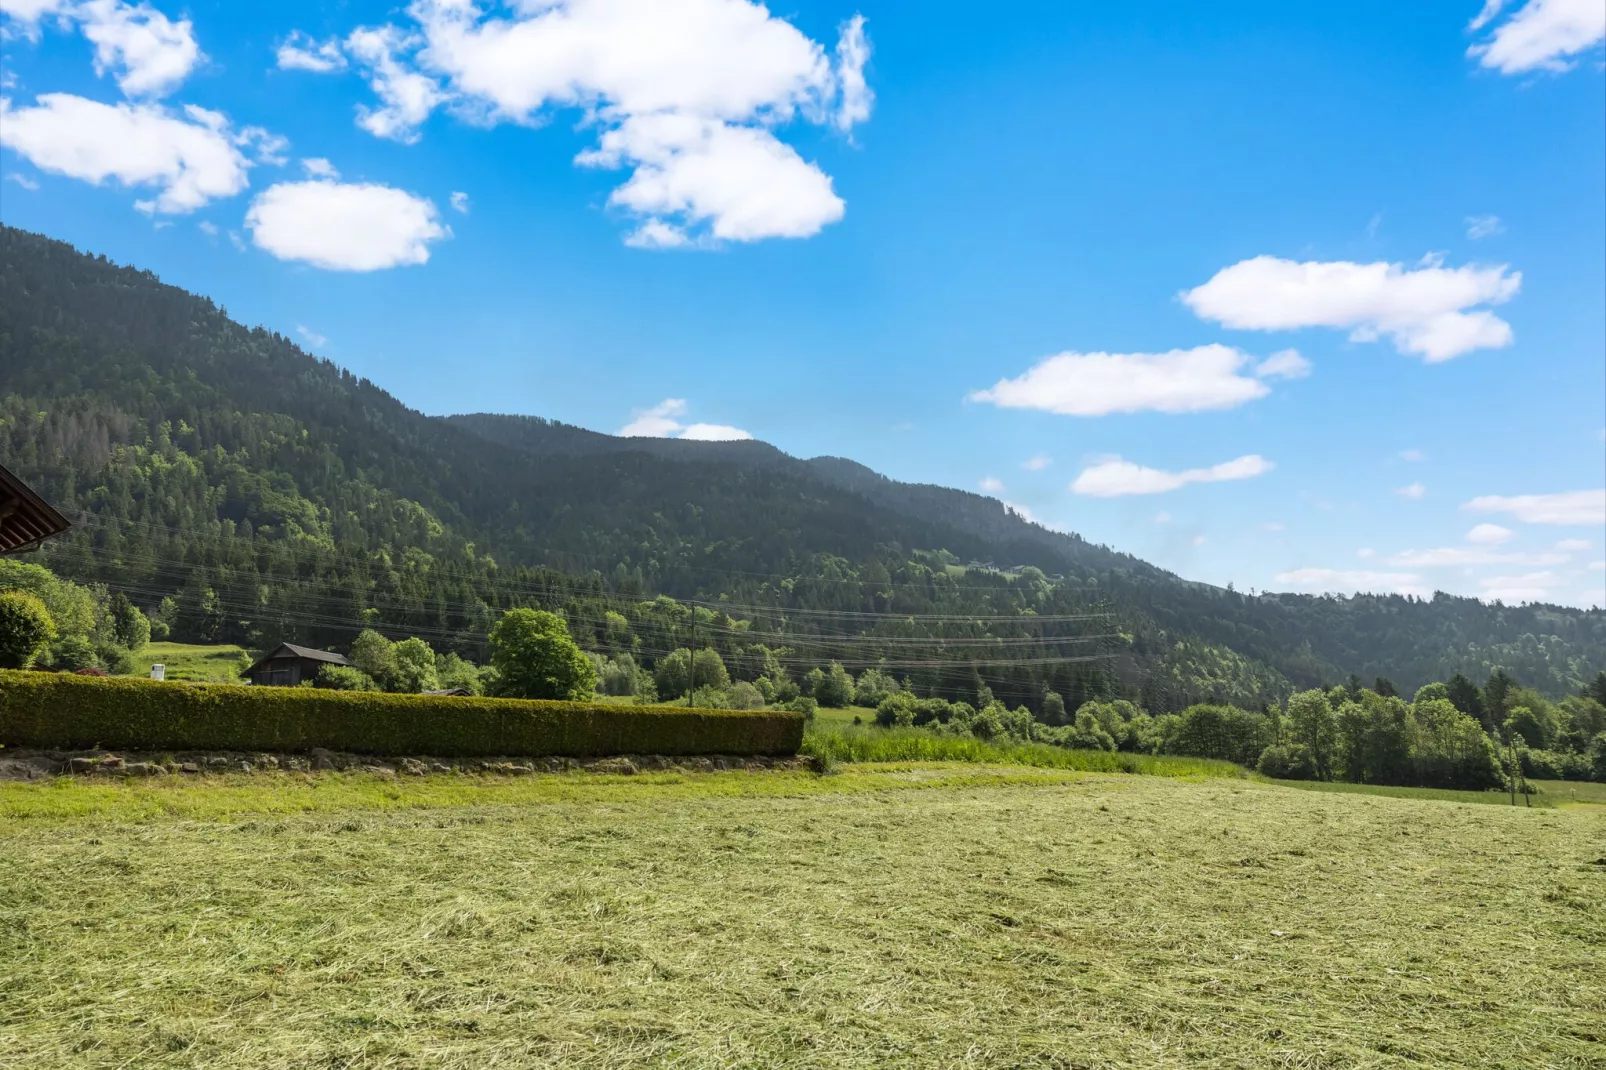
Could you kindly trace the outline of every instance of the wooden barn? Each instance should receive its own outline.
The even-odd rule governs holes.
[[[34,550],[46,539],[64,532],[71,526],[65,518],[11,472],[0,465],[0,555],[16,554]]]
[[[325,666],[332,665],[344,666],[349,664],[344,656],[326,651],[284,643],[261,658],[245,672],[252,684],[266,686],[298,686],[304,681],[314,681]]]

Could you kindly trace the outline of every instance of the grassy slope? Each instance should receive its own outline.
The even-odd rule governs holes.
[[[209,782],[0,786],[0,1066],[934,1066],[1586,1066],[1597,1060],[1606,1005],[1606,867],[1598,866],[1606,816],[1283,790],[1246,781],[1111,777],[953,765],[852,768],[840,776],[535,777],[516,780],[245,777]]]
[[[149,644],[134,657],[135,675],[148,675],[151,664],[161,663],[166,665],[166,679],[223,682],[239,682],[239,659],[244,650],[236,645],[198,645],[162,642]]]

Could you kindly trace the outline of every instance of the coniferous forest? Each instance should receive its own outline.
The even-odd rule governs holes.
[[[75,528],[31,559],[62,577],[122,597],[172,639],[263,647],[287,640],[345,650],[364,628],[480,660],[492,622],[514,605],[560,612],[582,647],[604,657],[628,654],[648,672],[677,648],[712,646],[739,677],[801,677],[834,664],[906,681],[910,693],[972,702],[980,687],[1036,711],[1049,691],[1074,709],[1087,699],[1130,700],[1158,714],[1206,701],[1257,709],[1309,689],[1385,677],[1404,694],[1459,673],[1478,682],[1498,671],[1546,696],[1574,694],[1606,667],[1606,612],[1545,605],[1488,605],[1472,598],[1246,593],[1188,581],[1123,553],[1029,523],[990,498],[947,488],[896,483],[842,458],[795,459],[763,443],[621,439],[527,416],[428,417],[270,330],[241,326],[211,301],[39,235],[4,227],[0,244],[0,458],[73,520]]]

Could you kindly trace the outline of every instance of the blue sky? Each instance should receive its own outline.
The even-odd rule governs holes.
[[[1433,591],[1589,605],[1606,601],[1606,121],[1600,0],[1416,3],[1018,4],[1005,21],[953,3],[805,3],[770,11],[741,0],[572,0],[474,7],[465,0],[339,4],[2,0],[4,109],[0,114],[0,219],[154,271],[369,377],[426,412],[500,411],[542,415],[611,432],[756,436],[799,456],[847,455],[899,479],[964,486],[1197,579],[1255,589]]]

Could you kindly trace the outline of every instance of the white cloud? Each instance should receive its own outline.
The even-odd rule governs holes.
[[[174,22],[147,4],[132,5],[116,0],[88,0],[68,10],[80,21],[84,36],[95,45],[95,68],[98,74],[116,70],[119,87],[130,96],[163,96],[177,87],[203,58],[187,18]]]
[[[1487,545],[1496,545],[1504,543],[1510,540],[1514,534],[1513,530],[1491,523],[1480,523],[1469,530],[1466,537],[1469,542]]]
[[[697,423],[685,428],[677,437],[688,440],[699,441],[735,441],[750,440],[754,437],[747,431],[728,425]]]
[[[1277,352],[1255,367],[1255,374],[1259,377],[1292,380],[1305,378],[1310,376],[1313,364],[1294,349],[1287,349]]]
[[[63,29],[76,26],[94,46],[94,65],[97,75],[113,73],[125,96],[162,97],[176,88],[203,59],[188,18],[175,22],[147,3],[130,4],[122,0],[2,0],[0,10],[31,40],[39,38],[39,21],[52,14]]]
[[[1541,571],[1521,575],[1490,577],[1480,581],[1484,598],[1491,601],[1497,600],[1505,602],[1533,602],[1546,600],[1549,590],[1563,582],[1555,572]]]
[[[764,129],[672,113],[634,116],[602,134],[598,149],[581,154],[576,161],[583,165],[610,168],[634,165],[633,175],[610,195],[609,203],[658,223],[677,218],[689,225],[706,224],[713,239],[747,242],[772,237],[808,237],[842,217],[845,205],[833,190],[830,178]]]
[[[98,184],[110,179],[129,187],[154,187],[159,191],[153,201],[136,202],[142,210],[166,213],[187,213],[217,198],[234,195],[247,187],[249,163],[238,149],[242,136],[231,133],[224,116],[191,106],[183,119],[156,105],[108,105],[67,94],[43,94],[32,107],[13,109],[8,99],[0,98],[0,142],[29,159],[39,169]]]
[[[1522,276],[1504,266],[1447,268],[1431,257],[1412,269],[1396,263],[1298,262],[1261,255],[1224,268],[1204,284],[1179,295],[1197,315],[1235,329],[1274,331],[1314,327],[1348,329],[1353,341],[1370,341],[1387,334],[1399,351],[1421,355],[1428,363],[1444,361],[1479,348],[1499,348],[1511,344],[1510,326],[1479,305],[1504,303],[1518,292]]]
[[[1127,354],[1066,352],[1048,357],[1017,378],[1001,380],[992,387],[971,393],[968,399],[1009,408],[1033,409],[1065,415],[1092,416],[1143,411],[1183,413],[1233,408],[1270,393],[1266,384],[1239,373],[1249,358],[1238,349],[1216,344],[1156,354],[1134,353]]]
[[[416,140],[419,126],[440,106],[482,125],[505,121],[536,126],[557,109],[578,108],[600,132],[599,145],[576,158],[580,165],[632,170],[609,203],[638,217],[630,245],[706,247],[703,234],[718,242],[809,236],[842,217],[844,207],[828,176],[775,137],[777,128],[798,118],[846,131],[869,116],[874,98],[863,75],[871,50],[860,15],[844,22],[834,57],[790,23],[750,0],[528,0],[492,14],[468,0],[417,0],[408,8],[409,24],[361,28],[346,37],[344,51],[363,68],[381,106],[360,111],[359,123],[373,134],[406,142]],[[324,70],[339,53],[294,36],[288,64]]]
[[[216,237],[219,233],[219,228],[212,222],[206,220],[202,220],[197,223],[197,228],[210,237]]]
[[[471,203],[469,195],[465,192],[461,191],[454,191],[450,193],[449,200],[450,205],[453,210],[461,214],[466,214],[470,211]]]
[[[1465,221],[1467,225],[1467,238],[1474,240],[1478,240],[1503,233],[1505,229],[1501,220],[1498,216],[1490,214],[1478,216],[1467,217]]]
[[[1531,554],[1525,553],[1506,553],[1485,549],[1466,547],[1445,547],[1425,550],[1408,550],[1390,557],[1387,562],[1394,567],[1419,568],[1454,567],[1499,564],[1538,566],[1561,564],[1570,560],[1569,555],[1554,553]]]
[[[278,47],[276,57],[279,69],[296,69],[322,73],[328,73],[343,69],[348,64],[337,39],[320,42],[299,30],[292,32],[287,40]]]
[[[377,184],[344,184],[327,180],[278,183],[255,197],[245,219],[255,245],[280,259],[297,260],[333,270],[368,271],[428,261],[430,243],[449,236],[450,230],[439,223],[434,203],[401,190]]]
[[[1153,522],[1160,525],[1168,524],[1172,522],[1173,518],[1169,512],[1163,510],[1154,515]]]
[[[1487,38],[1468,47],[1468,55],[1479,60],[1482,66],[1508,74],[1518,74],[1535,70],[1564,71],[1573,66],[1575,57],[1600,45],[1606,37],[1606,5],[1597,0],[1530,0],[1496,28]],[[1490,0],[1468,28],[1476,33],[1496,16],[1504,5]]]
[[[1606,525],[1606,490],[1582,490],[1549,494],[1509,496],[1481,496],[1463,504],[1463,509],[1478,512],[1507,514],[1524,523],[1555,525]]]
[[[1376,553],[1375,549],[1368,547],[1364,547],[1357,550],[1357,557],[1364,559],[1371,559]]]
[[[366,67],[370,87],[382,102],[382,108],[359,108],[358,125],[378,137],[409,143],[418,141],[418,127],[446,97],[437,80],[408,67],[398,56],[398,52],[417,46],[419,39],[391,26],[375,29],[358,29],[347,37],[346,46],[354,57]]]
[[[1426,457],[1425,453],[1418,449],[1407,449],[1399,452],[1397,456],[1402,460],[1415,463],[1424,461]]]
[[[1038,454],[1021,463],[1021,467],[1025,470],[1032,471],[1041,471],[1050,466],[1052,460],[1047,454]]]
[[[1569,539],[1558,541],[1555,545],[1555,549],[1559,551],[1570,552],[1581,552],[1591,549],[1593,544],[1589,540],[1579,539]]]
[[[1424,497],[1426,492],[1425,486],[1419,482],[1412,483],[1395,489],[1394,493],[1398,496],[1413,500],[1418,500]]]
[[[745,430],[728,425],[701,423],[683,425],[679,418],[686,414],[688,407],[685,399],[669,398],[648,409],[635,411],[631,421],[617,433],[622,437],[672,437],[697,441],[727,441],[750,440],[753,436]]]
[[[311,329],[301,324],[297,324],[295,329],[300,336],[311,345],[315,347],[322,347],[326,345],[328,340],[326,336]]]
[[[1212,467],[1172,472],[1141,466],[1117,457],[1106,459],[1084,469],[1069,487],[1075,493],[1098,497],[1111,497],[1169,492],[1190,484],[1230,481],[1254,478],[1272,470],[1275,465],[1258,455],[1247,455]]]
[[[616,433],[622,437],[671,437],[684,426],[676,418],[686,414],[687,404],[684,399],[669,398],[648,409],[635,411],[631,421]]]
[[[307,175],[316,178],[335,179],[339,178],[339,172],[327,158],[307,158],[300,161]]]
[[[40,187],[39,183],[33,179],[25,175],[13,172],[6,175],[6,178],[20,186],[24,189],[31,191],[37,191]]]
[[[1412,573],[1353,570],[1338,570],[1327,568],[1302,568],[1283,572],[1275,575],[1275,581],[1302,590],[1311,590],[1327,593],[1359,592],[1408,594],[1426,598],[1431,592],[1420,575]]]
[[[995,494],[1004,492],[1005,486],[1002,481],[992,476],[987,476],[982,479],[980,483],[980,489],[989,493]]]
[[[1591,563],[1587,566],[1590,571],[1606,571],[1606,560]]]
[[[1207,537],[1202,534],[1194,536],[1190,541],[1190,546],[1199,547],[1205,545],[1207,541]]]
[[[852,126],[870,118],[875,93],[868,87],[864,72],[871,50],[864,28],[865,18],[856,14],[842,29],[837,47],[837,68],[841,89],[841,97],[835,117],[836,126],[843,131],[849,131]]]

